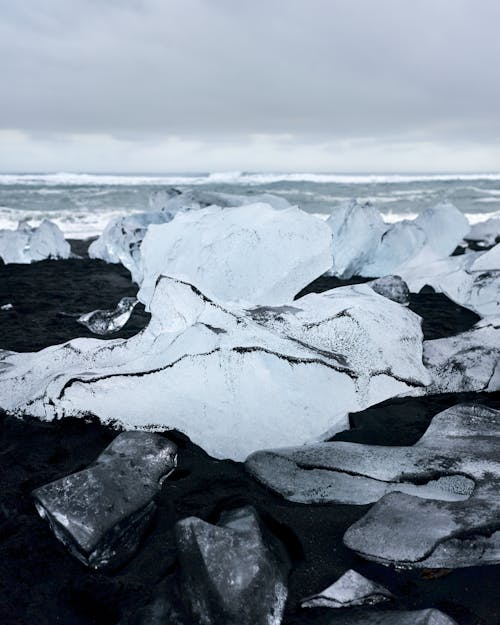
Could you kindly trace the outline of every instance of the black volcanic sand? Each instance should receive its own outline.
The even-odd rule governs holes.
[[[279,535],[289,550],[294,565],[289,579],[289,596],[284,625],[327,625],[329,609],[299,609],[300,599],[324,589],[350,567],[387,587],[399,597],[394,606],[409,609],[439,607],[461,625],[499,625],[500,617],[498,594],[499,566],[458,569],[433,579],[421,572],[403,572],[364,561],[342,545],[342,537],[347,528],[367,511],[368,506],[294,504],[281,499],[251,479],[238,462],[214,460],[184,436],[173,432],[168,434],[179,446],[179,468],[162,486],[157,515],[136,557],[112,575],[90,571],[68,553],[37,514],[29,494],[34,488],[88,466],[118,432],[91,419],[66,419],[48,424],[29,417],[17,420],[0,412],[0,625],[111,625],[127,620],[153,598],[156,585],[165,579],[175,581],[177,568],[173,526],[177,520],[193,515],[215,523],[221,511],[251,502],[261,512],[267,525]],[[118,266],[85,259],[37,263],[32,266],[0,266],[1,304],[7,294],[16,307],[16,314],[0,311],[3,332],[0,348],[29,351],[83,334],[82,328],[56,316],[59,310],[74,312],[112,306],[123,296],[135,294],[125,270]],[[435,414],[461,401],[475,401],[500,409],[500,393],[452,395],[391,400],[350,416],[351,430],[337,434],[334,439],[376,444],[409,445],[417,441]],[[428,336],[445,336],[470,327],[475,320],[469,312],[445,302],[426,292],[418,299]],[[148,321],[143,312],[127,325],[123,337],[134,333]],[[326,289],[336,285],[330,278]]]

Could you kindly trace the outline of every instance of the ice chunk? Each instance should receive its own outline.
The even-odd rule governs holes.
[[[138,301],[135,297],[124,297],[118,303],[114,310],[96,310],[82,315],[77,318],[78,323],[82,324],[95,334],[102,335],[108,335],[119,331],[128,321]]]
[[[482,271],[495,270],[500,271],[500,242],[488,251],[483,253],[476,257],[470,266],[469,271],[474,272],[478,271]]]
[[[456,208],[453,204],[446,202],[427,209],[420,213],[414,222],[418,226],[425,232],[426,238],[426,242],[439,257],[446,257],[453,253],[457,246],[469,231],[470,227],[467,219],[463,213]]]
[[[382,586],[364,577],[355,571],[351,569],[345,573],[334,583],[320,593],[302,601],[302,607],[319,607],[346,608],[354,606],[371,605],[388,601],[393,598],[392,593]]]
[[[8,303],[0,306],[0,310],[5,311],[9,311],[14,309],[14,307],[12,303]]]
[[[69,258],[71,254],[70,244],[64,239],[63,234],[56,224],[44,219],[38,227],[32,227],[26,222],[21,222],[16,230],[0,230],[0,257],[5,264],[14,263],[27,264],[46,259],[61,259]]]
[[[485,221],[472,225],[469,231],[464,238],[468,241],[483,243],[486,246],[491,246],[500,241],[500,217],[493,217]]]
[[[389,275],[377,279],[369,283],[372,289],[377,293],[391,300],[403,305],[408,305],[410,298],[410,292],[408,286],[400,276],[394,275]]]
[[[261,203],[226,209],[211,207],[181,214],[167,224],[150,226],[141,247],[142,282],[138,297],[148,308],[158,276],[165,275],[190,283],[210,298],[228,302],[274,305],[286,304],[303,288],[328,269],[331,264],[331,239],[329,227],[321,220],[294,207],[278,211],[269,205]]]
[[[347,613],[331,617],[326,623],[329,625],[458,625],[455,621],[442,612],[436,609],[425,609],[414,611],[371,611],[365,610]]]
[[[451,337],[424,341],[424,363],[432,375],[432,384],[425,390],[425,394],[475,391],[482,391],[491,392],[500,390],[500,317],[490,317],[478,322],[471,330]]]
[[[4,360],[6,369],[0,376],[0,405],[15,414],[26,412],[45,419],[92,413],[104,420],[118,421],[129,427],[178,428],[213,455],[241,460],[253,451],[272,445],[294,445],[317,439],[327,431],[338,431],[347,427],[347,414],[429,383],[429,376],[422,363],[422,334],[419,317],[407,309],[375,293],[368,285],[340,288],[321,294],[309,294],[284,307],[230,308],[208,298],[195,287],[164,276],[158,281],[151,305],[152,318],[146,330],[127,340],[79,339],[32,354],[7,355]]]
[[[266,535],[256,512],[251,506],[234,511],[224,513],[216,526],[195,517],[190,517],[177,523],[176,536],[182,575],[183,597],[197,623],[208,625],[280,625],[287,596],[287,581],[289,565],[285,552],[278,547],[277,541]]]
[[[327,221],[332,231],[333,249],[333,266],[329,273],[344,279],[360,274],[365,264],[372,256],[379,245],[381,237],[387,228],[378,210],[369,202],[362,204],[354,200],[343,203],[336,208]]]
[[[135,551],[156,509],[155,498],[159,491],[161,481],[176,467],[176,445],[157,434],[144,432],[124,432],[116,437],[91,466],[83,470],[36,489],[33,494],[39,514],[48,521],[57,538],[67,545],[73,555],[90,567],[97,569],[115,568],[125,562]]]

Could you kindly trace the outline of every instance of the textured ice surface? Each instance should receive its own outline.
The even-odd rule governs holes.
[[[280,625],[287,596],[287,583],[289,563],[284,551],[270,535],[265,535],[256,511],[250,506],[224,513],[216,526],[195,517],[189,517],[176,524],[176,536],[181,569],[183,597],[197,623],[204,625]]]
[[[425,232],[427,245],[440,257],[446,257],[453,253],[459,243],[469,231],[470,227],[469,223],[464,214],[460,211],[451,203],[441,203],[420,213],[414,223],[417,225]]]
[[[442,612],[436,609],[427,609],[415,611],[374,611],[362,610],[335,615],[325,622],[328,625],[457,625],[455,621]]]
[[[260,203],[233,208],[210,207],[180,214],[169,224],[150,226],[141,247],[142,282],[138,297],[148,307],[159,275],[166,275],[192,284],[208,297],[228,302],[238,302],[267,305],[279,305],[289,303],[299,291],[328,269],[331,263],[331,237],[329,228],[324,222],[294,207],[278,210],[267,204]]]
[[[344,536],[344,543],[363,557],[384,564],[393,564],[398,567],[453,568],[500,563],[500,557],[500,458],[498,452],[500,440],[500,412],[482,406],[458,405],[437,415],[422,438],[413,447],[407,448],[406,467],[403,463],[400,469],[422,480],[434,476],[460,474],[475,481],[475,488],[468,499],[453,501],[430,500],[399,492],[390,493],[378,501],[365,516],[348,529]],[[376,476],[378,471],[375,465],[370,473]],[[393,448],[388,448],[388,456]]]
[[[31,354],[7,354],[2,363],[4,370],[0,375],[0,406],[16,414],[28,413],[46,419],[92,413],[104,420],[116,420],[128,427],[178,428],[212,455],[242,460],[254,450],[272,446],[299,444],[320,438],[326,431],[336,432],[347,427],[347,414],[429,383],[430,379],[422,363],[422,334],[419,316],[376,293],[367,285],[340,288],[320,294],[309,294],[284,307],[229,308],[207,298],[194,287],[168,277],[159,279],[151,305],[152,318],[146,330],[127,340],[78,339]]]
[[[38,227],[32,227],[26,222],[21,222],[16,230],[0,230],[0,257],[5,264],[14,263],[28,264],[32,262],[49,259],[69,258],[71,251],[69,243],[65,240],[63,234],[57,225],[47,220],[43,220]]]
[[[95,334],[102,335],[108,335],[119,331],[128,321],[138,301],[135,297],[124,297],[118,303],[115,309],[111,310],[96,310],[82,315],[77,318],[78,322],[86,327]]]
[[[425,341],[423,354],[424,362],[432,377],[432,382],[425,390],[415,389],[414,394],[424,393],[428,394],[475,391],[482,391],[491,392],[500,390],[500,317],[487,317],[479,322],[469,331],[450,337]]]
[[[117,567],[128,559],[136,549],[156,508],[155,499],[160,487],[160,481],[176,467],[176,445],[157,434],[144,432],[125,432],[118,435],[90,467],[39,488],[32,492],[38,511],[49,523],[57,538],[67,545],[73,555],[90,567],[98,569]]]
[[[377,293],[400,304],[407,305],[410,300],[410,292],[408,286],[400,276],[394,275],[389,275],[377,279],[369,283],[372,289]]]
[[[387,228],[379,211],[368,202],[362,204],[354,200],[343,203],[334,209],[327,222],[332,231],[333,249],[333,264],[330,273],[341,278],[349,278],[354,275],[360,274],[364,266],[378,247],[381,237]]]
[[[371,605],[388,601],[394,596],[386,588],[364,577],[355,571],[351,569],[345,573],[333,584],[321,592],[302,601],[302,607],[320,607],[343,608],[365,605]]]
[[[475,224],[474,224],[464,238],[467,240],[477,242],[482,242],[486,245],[490,246],[499,241],[500,239],[500,217],[493,217],[485,221]]]

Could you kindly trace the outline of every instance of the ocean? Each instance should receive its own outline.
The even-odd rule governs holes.
[[[113,216],[148,210],[150,194],[159,189],[173,186],[179,188],[197,187],[229,193],[246,194],[269,192],[283,197],[308,212],[326,215],[339,203],[350,198],[373,202],[388,222],[414,217],[424,209],[443,201],[450,201],[465,214],[472,224],[500,215],[500,174],[428,175],[394,175],[277,174],[261,173],[229,172],[225,173],[165,175],[107,175],[60,173],[54,174],[0,174],[0,228],[15,228],[19,221],[27,219],[37,225],[44,217],[56,222],[68,238],[85,238],[98,235]]]

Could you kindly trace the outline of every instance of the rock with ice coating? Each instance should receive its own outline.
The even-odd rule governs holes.
[[[436,609],[425,609],[414,611],[373,611],[363,610],[345,613],[341,615],[332,616],[329,620],[324,622],[327,625],[458,625],[455,621],[442,612]]]
[[[116,420],[128,427],[178,428],[214,456],[243,460],[250,452],[272,445],[294,445],[317,439],[327,431],[338,431],[347,428],[347,414],[429,383],[429,376],[422,363],[422,334],[419,317],[406,308],[374,293],[368,284],[340,288],[321,294],[310,294],[282,307],[231,308],[205,297],[197,288],[165,276],[158,281],[151,305],[152,318],[147,328],[128,340],[79,339],[32,354],[5,354],[0,380],[0,407],[17,414],[28,413],[46,419],[92,413],[104,420]]]
[[[382,586],[366,578],[355,571],[351,569],[345,573],[334,583],[320,593],[303,600],[301,606],[305,608],[312,607],[348,608],[349,607],[365,605],[372,605],[388,601],[393,598],[392,593]]]
[[[100,335],[108,335],[117,332],[126,324],[138,302],[137,298],[133,297],[124,297],[118,303],[115,309],[111,310],[97,310],[81,315],[77,318],[77,322],[88,328],[92,333]]]
[[[95,569],[111,569],[123,564],[135,551],[156,509],[155,498],[159,491],[160,483],[176,466],[176,445],[157,434],[144,432],[125,432],[118,435],[90,467],[36,489],[33,494],[39,514],[48,521],[54,533],[81,562]]]
[[[373,447],[368,447],[364,465],[372,464],[368,471],[374,479],[399,460],[399,473],[420,482],[455,476],[457,484],[450,483],[450,492],[455,497],[426,499],[424,493],[393,492],[382,497],[361,519],[348,529],[344,536],[344,543],[363,557],[383,564],[406,568],[455,568],[500,563],[500,501],[498,494],[500,483],[500,461],[498,450],[500,439],[500,412],[483,406],[462,404],[449,409],[434,417],[426,433],[412,448],[387,448],[385,454],[372,456]],[[361,459],[355,472],[364,471]]]
[[[261,522],[254,508],[247,507],[224,513],[216,526],[195,517],[189,517],[176,524],[176,536],[181,569],[182,595],[195,621],[203,625],[280,625],[287,596],[287,583],[289,564],[287,556],[276,540],[263,529]]]
[[[370,287],[377,293],[391,300],[403,305],[408,305],[410,298],[410,292],[407,284],[400,276],[394,275],[389,275],[377,279],[369,283]]]
[[[32,227],[26,222],[20,222],[17,230],[0,230],[0,257],[5,264],[14,263],[27,264],[46,259],[62,259],[69,258],[71,254],[70,244],[64,239],[63,234],[56,224],[44,219],[38,227]]]
[[[493,217],[485,221],[472,225],[469,231],[465,236],[465,240],[483,244],[486,246],[491,246],[500,241],[500,217]]]
[[[420,213],[414,222],[418,226],[425,232],[427,245],[440,257],[446,257],[453,253],[459,243],[469,231],[470,227],[469,223],[464,214],[456,208],[453,204],[446,202],[427,209]]]
[[[277,210],[267,204],[261,203],[223,209],[214,206],[180,214],[168,224],[150,226],[141,247],[141,268],[143,277],[138,297],[148,307],[159,275],[167,275],[193,285],[210,298],[222,301],[267,305],[279,305],[289,303],[299,291],[331,266],[331,237],[329,228],[325,223],[295,207]]]
[[[480,321],[470,330],[457,335],[445,338],[424,341],[423,360],[431,375],[433,381],[425,390],[426,394],[478,391],[492,392],[500,390],[500,317],[489,317]]]
[[[329,273],[344,279],[360,274],[365,264],[372,256],[379,245],[381,237],[387,228],[379,211],[368,202],[362,204],[354,200],[343,203],[336,208],[326,222],[332,230],[333,252],[333,265]]]

